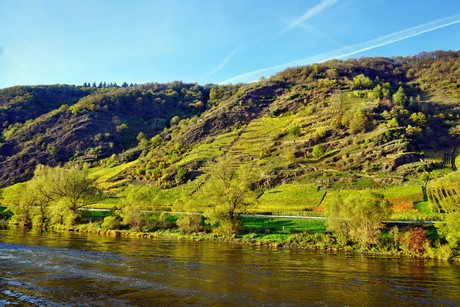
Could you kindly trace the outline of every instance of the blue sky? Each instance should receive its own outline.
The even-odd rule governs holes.
[[[412,55],[423,51],[444,50],[460,50],[460,1],[454,0],[188,0],[0,0],[0,88],[16,85],[47,84],[82,84],[86,82],[121,82],[135,83],[181,81],[205,83],[252,82],[263,76],[269,76],[290,66],[304,65],[333,58],[344,59],[350,57]]]

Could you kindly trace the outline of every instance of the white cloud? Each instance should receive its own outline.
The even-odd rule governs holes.
[[[460,23],[460,15],[455,15],[450,17],[435,20],[428,23],[413,27],[393,33],[371,40],[365,42],[352,45],[325,53],[310,57],[266,68],[259,69],[236,76],[221,82],[220,84],[246,82],[251,82],[263,76],[270,75],[288,67],[318,63],[334,59],[339,59],[344,58],[366,51],[391,44],[446,27]]]

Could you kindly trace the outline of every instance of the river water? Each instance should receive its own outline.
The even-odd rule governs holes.
[[[225,243],[103,237],[91,234],[26,232],[19,230],[0,230],[0,305],[41,306],[180,306],[184,305],[213,306],[430,306],[460,306],[460,265],[444,262],[389,259],[370,259],[366,257],[324,254],[307,251],[231,245]]]

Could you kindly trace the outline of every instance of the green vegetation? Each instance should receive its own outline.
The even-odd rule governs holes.
[[[458,216],[460,191],[457,167],[460,138],[460,117],[459,52],[440,51],[403,58],[367,58],[336,61],[288,69],[260,82],[235,85],[201,85],[176,82],[165,84],[152,83],[141,85],[105,85],[16,87],[0,90],[0,186],[4,187],[1,203],[13,213],[10,223],[41,227],[65,225],[71,227],[90,221],[105,231],[125,230],[150,232],[168,230],[180,233],[233,237],[249,241],[271,240],[280,244],[301,247],[381,252],[448,259],[459,255]],[[390,228],[388,220],[439,220],[435,228],[408,227]],[[327,218],[326,224],[321,220],[240,217],[246,213],[256,213]],[[96,208],[109,211],[87,211]]]
[[[383,221],[389,220],[391,210],[389,202],[384,199],[383,195],[369,192],[363,193],[354,193],[343,199],[339,194],[338,199],[326,208],[327,224],[328,228],[335,233],[340,240],[351,240],[357,243],[364,249],[376,244],[379,241],[381,232],[384,226]]]

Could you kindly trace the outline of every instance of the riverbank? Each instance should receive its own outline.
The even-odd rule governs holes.
[[[86,224],[69,227],[60,225],[51,227],[50,230],[56,231],[82,233],[87,234],[110,237],[117,237],[139,239],[156,239],[206,241],[221,242],[234,245],[242,245],[262,247],[278,249],[280,248],[298,250],[306,250],[331,254],[342,254],[348,256],[361,256],[371,258],[406,259],[434,259],[458,263],[460,263],[460,256],[450,257],[438,249],[429,246],[432,250],[420,255],[412,254],[407,254],[400,250],[378,250],[378,247],[367,250],[357,248],[354,246],[341,247],[334,237],[330,234],[326,233],[303,233],[281,234],[258,234],[250,233],[239,236],[200,232],[187,234],[177,230],[166,229],[153,232],[138,232],[130,230],[106,230],[98,228],[93,224]]]

